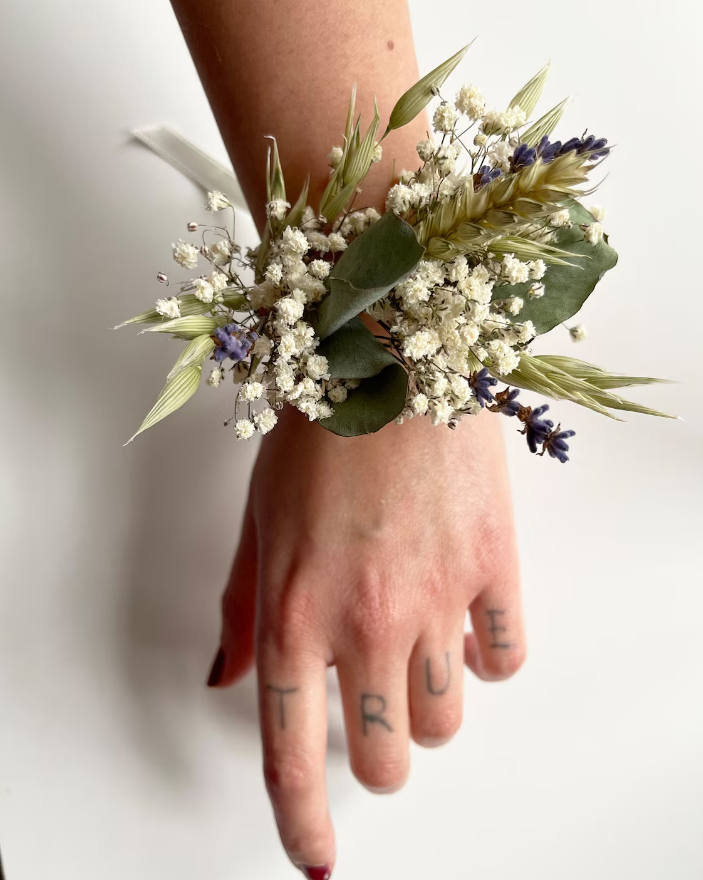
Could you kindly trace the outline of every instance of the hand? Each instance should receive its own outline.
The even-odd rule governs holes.
[[[520,667],[525,656],[517,558],[499,417],[488,413],[464,420],[456,430],[432,426],[428,418],[416,418],[402,426],[390,425],[377,434],[355,438],[337,438],[287,406],[276,429],[264,439],[253,475],[241,539],[223,601],[222,642],[208,683],[227,687],[244,675],[256,657],[264,754],[264,773],[283,843],[292,861],[315,879],[328,876],[335,857],[333,830],[327,808],[324,766],[326,743],[326,666],[337,665],[342,696],[352,770],[361,783],[374,792],[392,792],[403,786],[409,767],[409,736],[424,747],[446,743],[460,726],[462,713],[462,657],[475,674],[486,681],[506,679]],[[474,633],[463,636],[466,608],[470,611]]]

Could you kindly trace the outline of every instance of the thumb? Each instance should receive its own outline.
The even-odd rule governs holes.
[[[207,683],[209,687],[225,687],[233,684],[246,674],[254,663],[254,629],[256,606],[257,538],[250,494],[246,509],[239,543],[230,574],[229,581],[222,599],[222,630],[220,647],[215,656]]]

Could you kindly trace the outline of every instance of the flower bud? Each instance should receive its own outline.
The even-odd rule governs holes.
[[[159,272],[157,275],[157,281],[160,283],[168,285],[169,283],[167,275],[163,272]]]
[[[193,233],[197,231],[199,227],[197,222],[192,221],[187,224],[187,228],[189,232]]]

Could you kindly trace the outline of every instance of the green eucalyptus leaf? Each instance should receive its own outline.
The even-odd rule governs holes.
[[[168,374],[167,379],[171,379],[183,370],[194,365],[201,365],[215,347],[215,342],[211,336],[207,335],[203,335],[191,340],[185,347],[178,358],[172,369]]]
[[[535,148],[543,136],[551,134],[562,117],[565,110],[571,99],[570,97],[565,99],[549,111],[521,135],[521,142],[525,143]]]
[[[516,296],[524,299],[524,305],[519,314],[519,322],[531,320],[534,324],[538,335],[544,334],[570,318],[578,312],[604,274],[616,265],[618,256],[605,240],[593,245],[584,240],[579,224],[589,224],[595,221],[592,216],[580,203],[570,200],[566,203],[573,225],[569,228],[559,229],[556,236],[556,244],[573,255],[578,256],[577,265],[554,265],[549,267],[543,279],[545,290],[543,297],[536,299],[528,299],[527,292],[534,282],[500,286],[494,289],[494,300]]]
[[[137,432],[131,437],[128,443],[141,433],[154,425],[171,414],[187,402],[197,389],[201,373],[201,367],[193,365],[188,367],[177,373],[173,379],[169,380],[159,396],[154,406],[147,416]]]
[[[410,122],[427,106],[434,94],[434,89],[440,88],[466,54],[471,44],[469,44],[429,73],[408,90],[397,102],[392,112],[384,137],[391,131],[402,127]]]
[[[332,334],[347,322],[383,296],[412,272],[423,256],[424,248],[418,243],[412,227],[390,211],[351,243],[333,270],[328,280],[330,294],[322,302],[319,309],[316,331],[321,340]]]
[[[396,359],[366,326],[359,317],[354,317],[335,332],[322,341],[316,352],[326,357],[331,378],[364,379],[374,376],[387,367],[399,363]]]
[[[349,391],[347,399],[343,403],[334,405],[334,414],[329,418],[320,420],[320,425],[333,433],[346,437],[374,433],[396,418],[402,411],[406,400],[408,381],[407,373],[400,364],[395,363],[386,367],[378,374],[362,381],[358,388]]]
[[[509,109],[518,106],[525,111],[528,118],[532,113],[538,102],[545,84],[550,68],[550,63],[547,63],[513,98],[509,105]]]

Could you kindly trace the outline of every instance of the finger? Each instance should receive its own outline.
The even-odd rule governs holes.
[[[487,587],[474,599],[469,608],[473,631],[465,635],[464,654],[466,665],[480,678],[487,681],[499,681],[509,678],[521,668],[526,656],[526,645],[519,587],[515,585],[510,587]]]
[[[254,626],[256,610],[257,538],[250,497],[245,512],[239,544],[231,570],[228,584],[222,599],[222,621],[221,642],[212,665],[208,681],[209,687],[227,687],[242,678],[254,663]]]
[[[409,726],[407,670],[408,650],[394,650],[380,644],[369,651],[355,650],[341,655],[337,660],[339,682],[342,695],[351,767],[356,778],[367,788],[375,793],[391,793],[401,788],[407,779],[409,768]]]
[[[409,694],[411,730],[413,739],[420,745],[427,747],[439,746],[449,741],[460,728],[463,711],[463,619],[450,632],[448,627],[435,626],[421,635],[413,650],[409,665]]]
[[[265,780],[274,811],[282,843],[293,863],[309,877],[319,880],[329,877],[335,860],[334,832],[328,810],[325,777],[325,758],[327,731],[325,649],[316,649],[314,639],[302,632],[288,633],[286,638],[277,638],[275,629],[264,625],[260,630],[257,649],[257,663]]]

